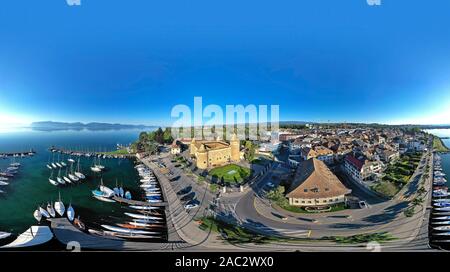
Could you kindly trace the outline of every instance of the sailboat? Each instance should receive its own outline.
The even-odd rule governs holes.
[[[49,182],[53,185],[56,186],[58,186],[59,183],[57,181],[53,180],[53,172],[52,170],[51,175],[49,178]]]
[[[54,168],[52,169],[56,169],[59,167],[55,164],[54,159],[54,154],[53,154],[51,166]]]
[[[61,168],[64,166],[59,163],[60,159],[60,155],[58,152],[58,162],[54,163],[59,167]]]
[[[74,174],[80,179],[85,179],[85,175],[80,171],[80,159],[79,157],[77,166],[77,170]]]
[[[55,211],[51,203],[48,203],[47,206],[47,211],[50,215],[51,217],[55,217],[56,215]]]
[[[103,185],[103,179],[101,179],[101,183],[98,190],[93,190],[92,192],[93,196],[99,200],[107,202],[116,202],[111,198],[114,196],[115,192],[109,188]]]
[[[94,166],[102,170],[104,170],[105,166],[104,167],[101,163],[101,155],[99,155],[98,158],[98,163]]]
[[[46,165],[47,168],[51,170],[52,169],[53,169],[51,165],[50,164],[50,156],[48,162]]]
[[[8,182],[0,181],[0,186],[5,186],[9,184]]]
[[[72,183],[71,179],[70,179],[67,177],[68,173],[68,168],[66,168],[66,173],[64,177],[63,175],[63,178],[66,182],[71,183]]]
[[[70,169],[70,171],[68,175],[71,180],[75,182],[79,181],[79,179],[75,174],[74,176],[73,169],[73,164],[71,164]]]
[[[64,161],[65,160],[60,160],[60,164],[64,167],[68,166],[67,165]]]
[[[71,204],[70,204],[67,210],[67,218],[70,220],[68,221],[72,221],[74,220],[75,212]]]
[[[61,202],[61,197],[59,192],[59,200],[54,204],[56,212],[61,216],[63,216],[65,211],[65,207],[62,201]]]
[[[141,219],[158,220],[163,220],[163,218],[161,217],[149,216],[140,214],[128,213],[123,213],[126,215],[133,218],[137,219]]]
[[[50,215],[46,210],[41,207],[39,207],[39,211],[41,214],[43,216],[47,218],[51,217],[50,216]]]
[[[120,196],[120,190],[119,192],[118,182],[116,178],[116,185],[113,189],[114,192],[116,196]]]
[[[40,213],[39,208],[35,210],[33,214],[34,218],[39,222],[40,222],[42,218],[42,214]]]
[[[128,191],[126,191],[125,196],[126,199],[131,200],[132,198],[131,193]]]
[[[12,234],[11,233],[3,232],[0,231],[0,240],[3,239],[10,237]]]
[[[72,159],[72,156],[70,156],[70,159],[69,157],[68,162],[73,163],[76,161]]]
[[[10,166],[13,167],[19,167],[22,165],[14,160],[16,159],[14,158],[13,158],[11,163]]]
[[[56,179],[58,180],[56,181],[62,185],[66,184],[65,183],[65,180],[61,178],[61,167],[58,171],[58,175]]]
[[[97,172],[97,173],[102,171],[102,169],[98,167],[96,163],[95,162],[95,158],[94,156],[93,165],[92,164],[91,169],[93,172]]]
[[[119,190],[119,194],[122,199],[124,196],[124,191],[123,187],[120,187]]]
[[[118,227],[107,225],[100,225],[104,228],[108,230],[122,233],[137,234],[160,234],[160,232],[155,232],[140,230],[135,230],[126,228]]]

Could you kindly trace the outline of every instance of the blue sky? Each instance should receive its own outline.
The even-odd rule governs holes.
[[[193,96],[203,96],[203,104],[279,104],[281,120],[402,123],[450,123],[450,16],[450,2],[446,0],[421,1],[417,0],[382,0],[382,5],[377,7],[367,5],[365,0],[334,1],[330,0],[275,0],[219,1],[204,0],[182,1],[177,0],[161,1],[136,0],[132,1],[82,0],[82,6],[69,7],[64,0],[42,1],[15,1],[3,2],[0,11],[0,123],[45,120],[68,121],[97,121],[164,125],[172,122],[170,111],[175,104],[193,105]]]

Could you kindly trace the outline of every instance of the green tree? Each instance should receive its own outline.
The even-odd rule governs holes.
[[[165,128],[163,135],[163,139],[164,143],[167,143],[168,144],[173,142],[174,140],[172,136],[171,129],[167,127],[168,128]]]

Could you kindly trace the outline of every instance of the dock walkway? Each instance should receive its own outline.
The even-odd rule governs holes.
[[[83,249],[98,250],[131,251],[165,251],[182,250],[190,245],[183,242],[166,243],[142,242],[137,242],[120,239],[111,239],[86,233],[76,228],[67,218],[53,218],[48,220],[51,222],[51,227],[55,235],[56,239],[65,245],[69,245],[75,242],[79,244],[82,251]]]
[[[36,153],[37,152],[32,149],[31,149],[27,151],[8,152],[0,152],[0,158],[3,157],[11,157],[28,156],[32,156],[36,154]]]
[[[146,201],[130,200],[125,198],[117,197],[119,196],[114,196],[112,199],[119,203],[122,203],[130,205],[141,206],[150,206],[163,207],[168,206],[168,203],[166,202],[154,203],[144,202]]]

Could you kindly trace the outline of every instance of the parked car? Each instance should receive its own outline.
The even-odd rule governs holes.
[[[365,201],[359,201],[359,203],[358,203],[360,208],[363,209],[364,208],[368,208],[368,207]]]
[[[198,204],[192,203],[194,204],[189,204],[189,203],[185,205],[184,208],[187,209],[193,209],[198,207]]]

